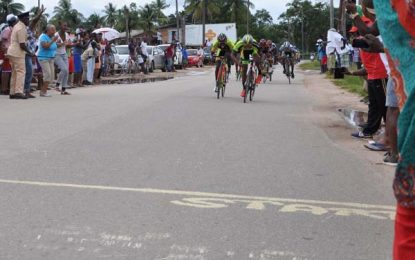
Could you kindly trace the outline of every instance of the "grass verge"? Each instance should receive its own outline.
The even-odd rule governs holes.
[[[319,61],[315,60],[316,61],[308,61],[300,64],[299,67],[304,70],[320,70],[320,65]]]
[[[355,93],[363,97],[367,96],[367,93],[363,87],[364,80],[361,78],[362,77],[345,75],[344,79],[334,79],[332,74],[327,76],[336,86],[338,86],[342,89],[346,90],[352,93]]]

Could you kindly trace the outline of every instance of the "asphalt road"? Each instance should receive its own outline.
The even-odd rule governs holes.
[[[313,99],[303,83],[303,75],[299,72],[292,85],[277,71],[275,80],[259,87],[253,103],[243,104],[239,96],[240,84],[231,79],[225,100],[217,100],[214,96],[212,71],[205,71],[162,82],[143,84],[106,86],[72,90],[72,95],[13,102],[2,96],[0,101],[0,259],[87,259],[200,260],[288,259],[293,260],[318,259],[391,259],[394,204],[391,189],[391,176],[374,169],[355,152],[342,149],[313,122]]]

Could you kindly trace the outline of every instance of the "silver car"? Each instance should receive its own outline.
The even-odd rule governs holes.
[[[147,51],[149,55],[148,59],[149,59],[150,64],[149,65],[149,71],[152,72],[157,69],[161,69],[164,73],[166,70],[166,61],[165,57],[164,52],[162,49],[157,46],[147,46]]]

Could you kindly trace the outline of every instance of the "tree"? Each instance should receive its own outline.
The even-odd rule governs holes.
[[[273,21],[273,19],[270,13],[265,9],[260,9],[262,10],[257,10],[254,16],[254,18],[258,26],[267,26],[272,25]]]
[[[104,7],[104,17],[103,17],[105,22],[108,26],[112,28],[115,26],[117,17],[117,10],[116,6],[111,3],[107,3],[109,4]]]
[[[170,5],[165,2],[167,1],[163,0],[154,0],[150,5],[153,10],[155,14],[155,18],[157,25],[159,25],[165,22],[167,19],[166,15],[163,12],[163,10],[169,7]]]
[[[67,22],[69,28],[74,28],[78,27],[81,22],[85,20],[84,16],[79,12],[75,9],[72,8],[72,5],[71,0],[59,0],[58,5],[54,7],[54,15],[51,20],[53,24],[58,25],[59,22],[63,21]]]
[[[329,27],[329,8],[327,4],[328,3],[318,2],[314,4],[308,0],[293,0],[292,2],[287,4],[287,10],[279,18],[280,22],[279,24],[286,30],[285,39],[289,40],[298,46],[302,45],[302,37],[304,39],[304,52],[308,52],[314,50],[316,41],[321,35],[325,35]],[[302,32],[304,32],[303,37],[302,36]]]
[[[149,4],[147,4],[143,6],[138,10],[139,20],[139,24],[142,29],[147,32],[152,32],[154,28],[157,21],[157,11]]]
[[[125,5],[120,9],[117,10],[116,20],[115,27],[118,31],[123,32],[123,31],[128,32],[128,36],[132,30],[140,28],[139,16],[137,6],[135,3],[131,3],[129,6]]]
[[[194,23],[201,23],[202,21],[204,6],[204,0],[185,0],[185,12],[192,15],[192,19]],[[218,15],[220,14],[220,10],[219,6],[218,1],[214,0],[210,0],[209,2],[208,0],[207,11],[207,16],[212,20],[213,16]]]
[[[91,14],[86,21],[86,26],[87,28],[96,29],[101,28],[105,21],[104,17],[101,17],[98,13],[94,12],[96,13]]]
[[[0,19],[1,23],[5,22],[8,14],[15,14],[15,15],[19,14],[25,10],[25,6],[23,4],[19,3],[14,3],[14,0],[1,0],[0,3]]]

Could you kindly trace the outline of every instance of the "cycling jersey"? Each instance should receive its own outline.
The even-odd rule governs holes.
[[[219,42],[217,39],[212,46],[211,51],[212,52],[216,52],[217,56],[225,56],[226,53],[232,52],[232,51],[234,48],[234,43],[230,40],[228,39],[225,43]]]
[[[242,41],[240,41],[236,43],[233,50],[235,51],[233,52],[240,53],[241,55],[241,59],[243,63],[249,62],[249,56],[252,55],[257,55],[259,52],[259,47],[257,43],[255,41],[252,45],[248,46]]]

